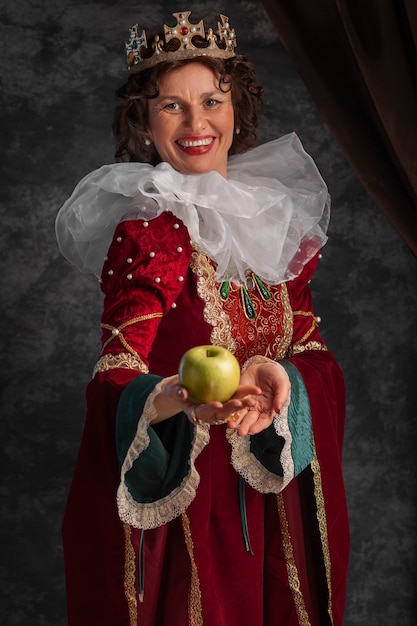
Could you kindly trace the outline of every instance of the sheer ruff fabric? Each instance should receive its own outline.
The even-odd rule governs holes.
[[[325,184],[311,157],[305,152],[297,135],[292,133],[229,159],[227,180],[215,171],[200,175],[185,175],[176,171],[167,162],[154,166],[141,163],[120,163],[103,166],[84,177],[59,211],[56,221],[56,231],[59,247],[65,258],[83,272],[99,275],[115,229],[119,222],[132,219],[150,220],[165,211],[170,211],[184,222],[194,243],[216,263],[216,277],[219,281],[234,277],[245,280],[245,272],[250,269],[270,284],[278,284],[299,276],[304,266],[327,241],[326,232],[330,214],[330,198]]]

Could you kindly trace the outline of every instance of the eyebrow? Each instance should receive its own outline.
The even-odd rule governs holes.
[[[227,93],[220,90],[212,90],[214,91],[207,92],[203,94],[201,94],[201,98],[203,99],[207,99],[214,96],[218,96],[219,94],[223,94]],[[174,95],[169,95],[157,96],[157,99],[162,100],[181,100],[181,96],[177,95],[172,94]]]

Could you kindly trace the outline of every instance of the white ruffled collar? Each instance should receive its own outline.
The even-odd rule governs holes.
[[[56,224],[57,239],[63,255],[83,272],[92,272],[99,275],[116,226],[121,221],[128,219],[152,219],[168,209],[186,224],[191,238],[216,264],[218,281],[237,275],[242,281],[249,269],[271,284],[283,282],[298,275],[307,261],[325,244],[330,202],[327,188],[310,156],[306,154],[297,136],[293,133],[229,159],[227,180],[215,171],[200,175],[182,175],[165,162],[155,167],[139,163],[123,163],[106,165],[86,176],[78,185],[58,213]]]

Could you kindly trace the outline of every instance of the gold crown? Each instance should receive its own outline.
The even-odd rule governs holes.
[[[221,22],[218,22],[218,35],[210,27],[206,34],[202,19],[196,24],[191,24],[189,20],[190,11],[172,13],[177,20],[177,24],[173,27],[164,26],[163,41],[158,34],[154,36],[149,47],[148,45],[145,30],[140,33],[139,25],[137,24],[130,28],[130,40],[125,42],[128,66],[130,72],[140,72],[163,61],[173,61],[202,56],[218,57],[223,59],[235,56],[236,39],[234,29],[230,28],[227,16],[220,14]],[[179,47],[173,51],[165,51],[163,46],[173,39],[179,40]],[[201,47],[194,46],[192,40],[197,35],[206,41],[207,46]],[[142,54],[153,49],[152,55],[143,57]]]

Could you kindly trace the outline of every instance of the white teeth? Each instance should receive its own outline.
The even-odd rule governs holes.
[[[210,144],[213,140],[212,138],[207,138],[203,139],[191,141],[183,140],[178,141],[178,142],[182,147],[186,147],[187,148],[192,147],[205,146]]]

